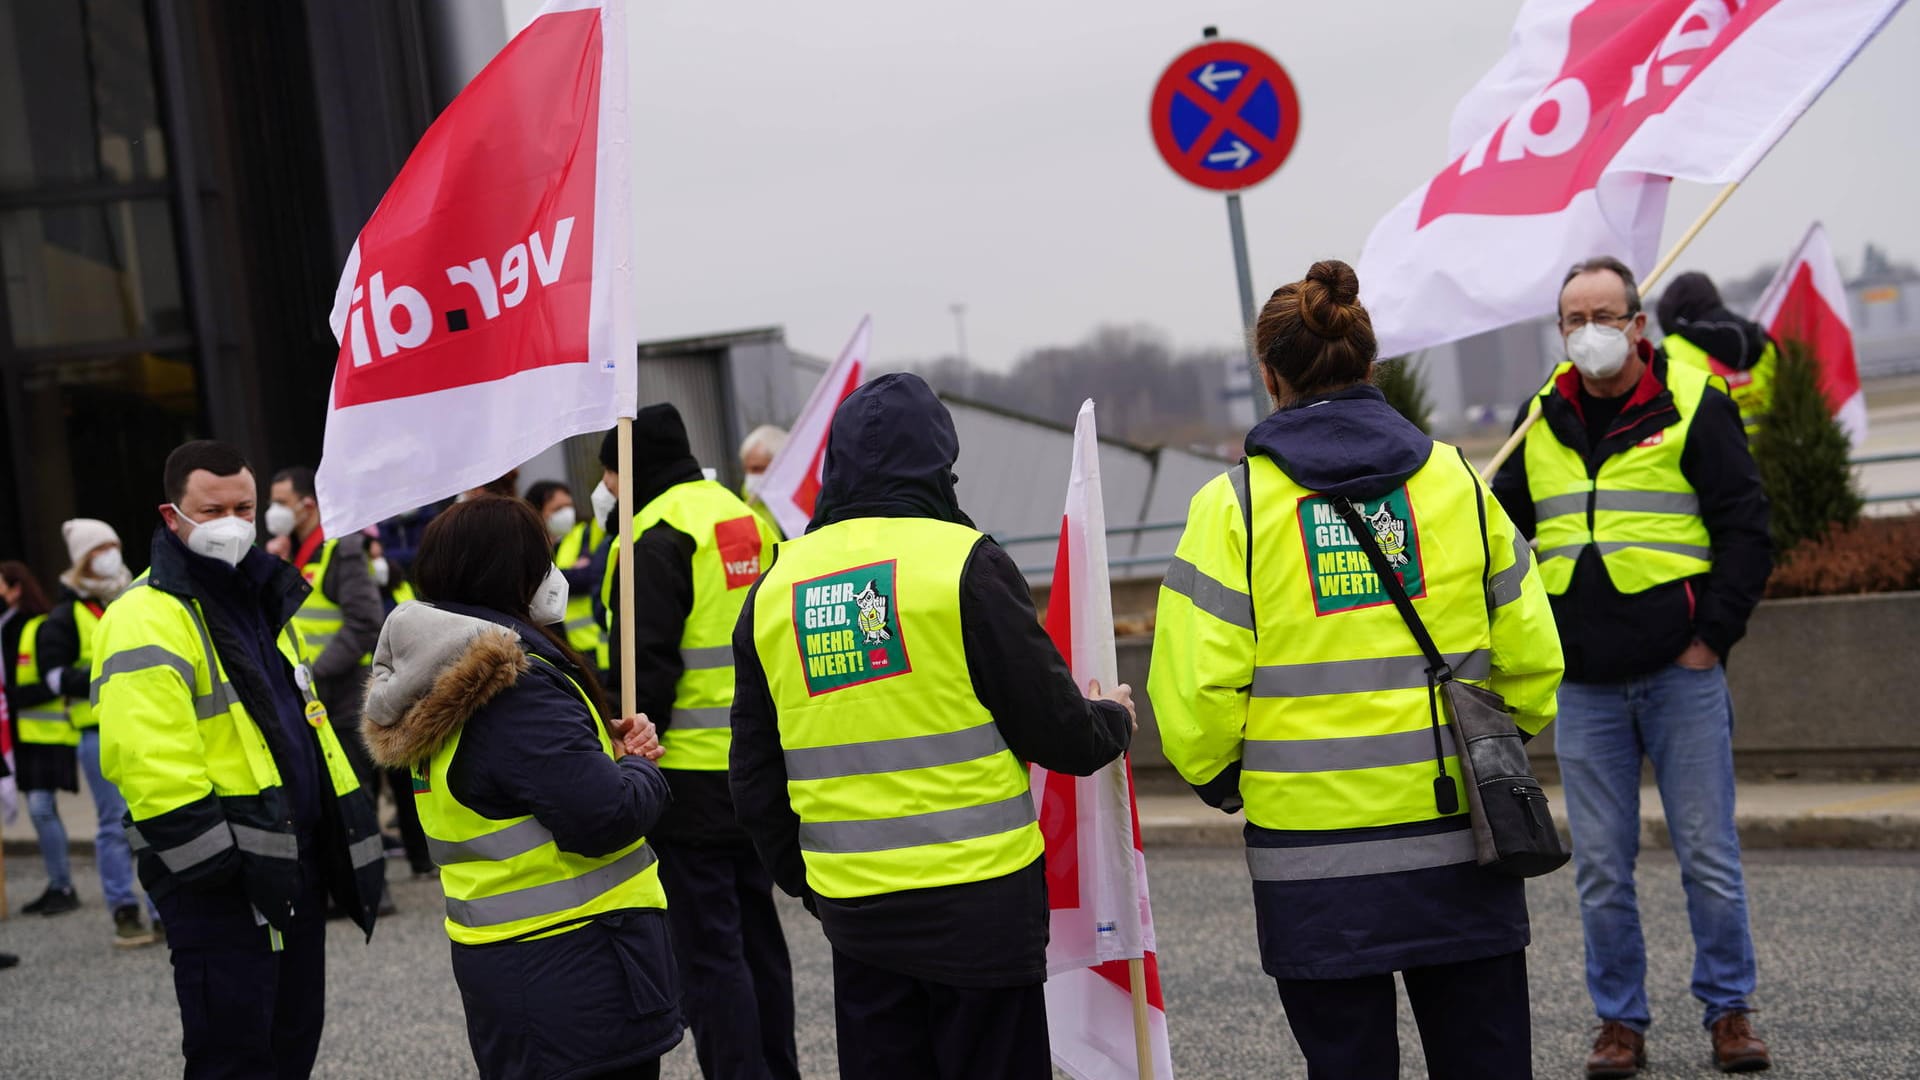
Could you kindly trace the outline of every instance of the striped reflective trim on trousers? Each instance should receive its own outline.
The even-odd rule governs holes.
[[[463,841],[448,841],[429,836],[425,839],[435,864],[443,866],[460,863],[486,861],[504,861],[530,852],[553,841],[552,834],[533,817],[510,826]]]
[[[1249,630],[1254,628],[1251,595],[1235,590],[1201,571],[1193,564],[1176,556],[1171,562],[1165,574],[1164,586],[1171,591],[1186,597],[1200,610],[1224,622]]]
[[[1380,735],[1296,740],[1247,740],[1244,745],[1242,766],[1245,771],[1269,773],[1313,773],[1398,766],[1435,760],[1435,736],[1431,726],[1414,730]],[[1440,746],[1448,756],[1456,752],[1452,726],[1440,727]]]
[[[1322,880],[1401,872],[1476,862],[1472,829],[1464,828],[1436,834],[1305,847],[1247,848],[1248,867],[1254,881],[1285,882]]]
[[[1679,555],[1707,562],[1711,562],[1711,547],[1672,542],[1604,541],[1591,544],[1603,556],[1631,548],[1637,548]],[[1576,558],[1588,544],[1572,544],[1540,551],[1541,561],[1553,558]]]
[[[1288,665],[1272,665],[1255,668],[1251,695],[1256,698],[1293,698],[1418,688],[1427,686],[1427,660],[1422,656],[1415,655]],[[1467,680],[1480,680],[1490,677],[1490,654],[1486,649],[1445,656],[1455,676]]]
[[[676,706],[673,710],[667,729],[663,734],[670,734],[676,730],[705,730],[730,728],[730,706],[689,709]]]
[[[684,667],[688,670],[702,670],[733,667],[735,663],[731,644],[718,646],[699,648],[681,648],[681,657]]]
[[[799,834],[800,848],[818,854],[851,854],[894,850],[961,841],[995,835],[1031,824],[1036,820],[1030,792],[1024,790],[1013,797],[994,803],[900,817],[857,821],[801,822]]]
[[[445,904],[447,917],[457,925],[472,928],[495,926],[544,916],[564,914],[585,905],[639,876],[655,864],[657,857],[650,845],[643,844],[619,859],[575,877],[487,897],[464,900],[447,897]]]
[[[1594,511],[1638,512],[1698,516],[1700,509],[1698,497],[1694,493],[1607,490],[1594,492],[1575,492],[1536,500],[1534,504],[1536,519],[1541,521],[1554,517],[1586,512],[1590,498]]]
[[[957,731],[885,740],[785,750],[784,757],[789,781],[806,781],[943,766],[979,759],[1008,749],[996,726],[992,721]]]
[[[1514,561],[1509,567],[1493,574],[1488,581],[1488,603],[1490,608],[1502,607],[1520,597],[1524,580],[1532,565],[1532,556],[1526,541],[1516,532],[1513,543]]]

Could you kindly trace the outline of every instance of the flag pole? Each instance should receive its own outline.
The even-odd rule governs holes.
[[[635,635],[636,631],[635,592],[635,567],[629,532],[633,519],[633,417],[621,416],[617,423],[617,450],[616,457],[618,477],[615,550],[618,554],[618,579],[620,648],[618,660],[620,675],[620,707],[622,718],[635,714],[637,704]]]
[[[1643,298],[1674,264],[1679,256],[1730,198],[1741,182],[1737,180],[1726,185],[1649,273],[1639,285]],[[1500,468],[1517,449],[1541,414],[1536,410],[1531,412],[1513,432],[1481,471],[1483,478],[1490,481]]]
[[[1128,965],[1138,1074],[1141,1080],[1154,1080],[1154,1057],[1152,1045],[1144,958],[1129,958]]]

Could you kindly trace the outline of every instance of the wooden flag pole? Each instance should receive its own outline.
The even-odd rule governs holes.
[[[1128,961],[1138,1073],[1141,1080],[1153,1080],[1155,1074],[1144,958],[1135,958]]]
[[[1649,273],[1639,286],[1643,298],[1674,264],[1679,256],[1739,187],[1741,181],[1734,181],[1724,187]],[[1501,467],[1517,449],[1541,414],[1537,410],[1531,412],[1513,432],[1482,470],[1482,477],[1490,482]]]
[[[622,416],[617,423],[617,461],[618,481],[615,541],[618,558],[618,580],[620,649],[618,660],[620,676],[620,708],[622,717],[633,716],[637,708],[636,655],[635,569],[629,533],[633,519],[633,418]]]

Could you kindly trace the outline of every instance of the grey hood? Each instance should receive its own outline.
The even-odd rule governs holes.
[[[519,636],[496,622],[414,601],[399,605],[387,618],[375,650],[362,721],[362,735],[375,762],[388,767],[409,767],[429,758],[483,706],[517,682],[530,666]]]

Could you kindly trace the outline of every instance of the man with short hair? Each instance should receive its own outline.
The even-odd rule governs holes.
[[[1587,1065],[1588,1077],[1631,1077],[1646,1063],[1644,1034],[1652,1019],[1644,985],[1646,959],[1634,884],[1642,756],[1651,760],[1683,878],[1696,952],[1692,990],[1703,1003],[1716,1063],[1724,1072],[1766,1069],[1770,1055],[1747,1021],[1756,974],[1734,810],[1731,704],[1723,665],[1761,594],[1771,568],[1767,504],[1734,401],[1708,372],[1659,358],[1644,338],[1646,319],[1630,268],[1603,256],[1574,266],[1563,283],[1557,316],[1568,358],[1522,413],[1541,417],[1493,482],[1494,491],[1519,529],[1537,542],[1539,570],[1553,605],[1566,663],[1555,732],[1586,938],[1587,984],[1602,1026]]]
[[[370,936],[383,877],[383,851],[373,812],[318,699],[290,622],[311,589],[292,566],[255,548],[256,480],[242,454],[225,443],[196,440],[174,450],[165,464],[161,525],[151,542],[150,569],[107,610],[97,631],[92,696],[100,727],[103,771],[127,799],[130,839],[143,883],[165,922],[181,1016],[187,1076],[306,1076],[315,1061],[324,1017],[325,913],[330,894]]]

